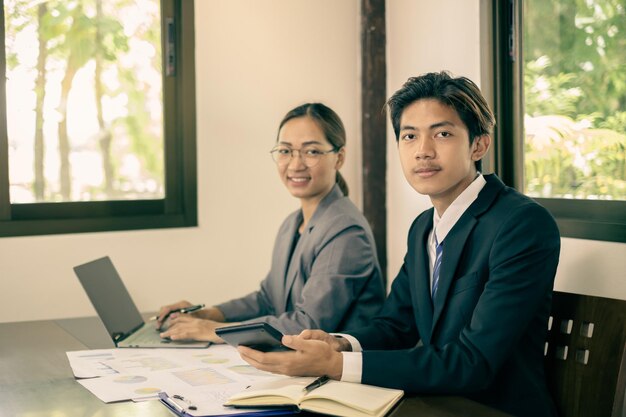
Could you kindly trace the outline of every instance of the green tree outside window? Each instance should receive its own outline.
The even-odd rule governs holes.
[[[534,197],[584,199],[626,200],[626,3],[622,0],[526,0],[524,4],[523,50],[524,62],[524,127],[526,135],[524,161],[524,192]]]
[[[10,162],[10,194],[12,203],[155,199],[164,198],[163,114],[162,97],[160,8],[158,0],[8,0],[4,2],[5,18],[5,44],[7,60],[7,116]]]

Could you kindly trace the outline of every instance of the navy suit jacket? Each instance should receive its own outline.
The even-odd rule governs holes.
[[[402,268],[393,283],[391,291],[381,312],[368,327],[346,332],[357,338],[363,347],[363,383],[402,389],[410,393],[434,393],[462,395],[515,415],[524,416],[554,416],[556,412],[546,386],[543,365],[543,355],[554,279],[560,251],[560,237],[555,221],[546,210],[529,198],[506,186],[494,175],[485,175],[486,185],[445,238],[438,290],[435,299],[431,300],[427,240],[432,227],[433,209],[426,210],[414,220],[408,235],[408,248]]]

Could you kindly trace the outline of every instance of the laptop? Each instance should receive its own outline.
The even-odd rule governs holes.
[[[204,348],[209,346],[211,342],[185,341],[177,341],[161,338],[158,331],[153,324],[144,321],[109,257],[108,256],[74,267],[74,270],[86,293],[109,334],[116,346],[120,348]]]

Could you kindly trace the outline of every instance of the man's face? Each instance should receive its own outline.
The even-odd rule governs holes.
[[[490,136],[480,136],[470,143],[468,130],[455,110],[434,99],[421,99],[406,107],[401,116],[398,146],[402,168],[407,181],[420,194],[428,195],[440,216],[463,190],[474,180],[477,173],[474,162],[482,158],[488,149]]]

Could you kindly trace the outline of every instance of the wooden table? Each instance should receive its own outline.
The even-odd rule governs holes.
[[[105,404],[76,382],[66,356],[65,351],[110,348],[115,347],[97,316],[85,318],[6,323],[0,323],[0,417],[172,417],[171,413],[157,401],[111,403]],[[507,415],[461,397],[407,397],[391,412],[390,417],[458,417],[503,417]]]

